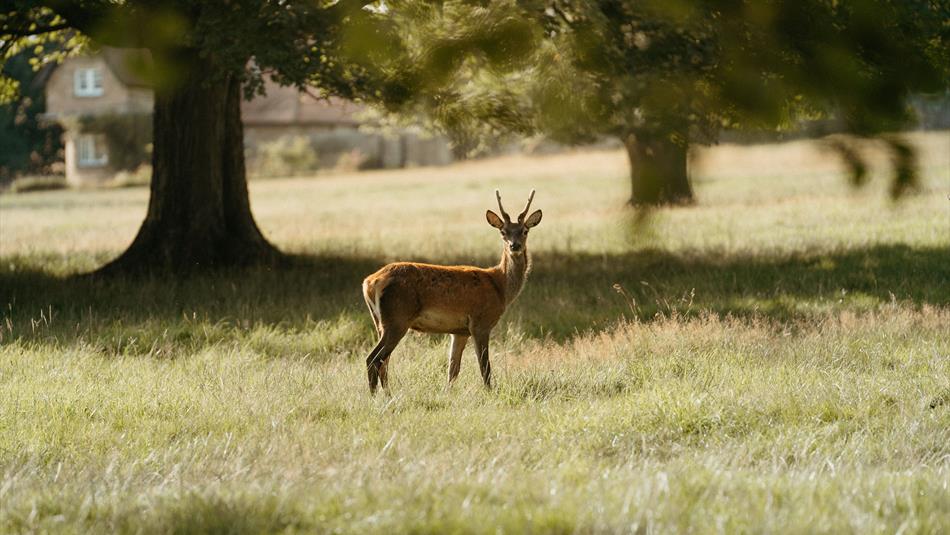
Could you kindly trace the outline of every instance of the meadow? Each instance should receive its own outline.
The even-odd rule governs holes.
[[[710,148],[695,155],[696,205],[656,210],[641,222],[625,207],[627,163],[621,151],[578,152],[538,157],[514,156],[446,167],[251,182],[251,205],[264,234],[294,258],[290,266],[223,272],[184,279],[92,280],[76,276],[107,262],[130,242],[145,212],[148,191],[141,188],[0,195],[0,532],[107,533],[615,533],[946,533],[950,523],[950,133],[913,134],[922,158],[922,189],[896,203],[887,196],[886,155],[878,156],[868,186],[851,189],[837,160],[814,142]],[[466,349],[458,382],[446,389],[447,337],[409,334],[390,363],[391,395],[368,395],[364,359],[376,340],[359,288],[362,278],[393,259],[490,266],[500,255],[500,239],[484,218],[498,187],[512,211],[534,187],[545,218],[528,239],[534,265],[524,291],[492,334],[493,391],[482,388],[472,348]]]

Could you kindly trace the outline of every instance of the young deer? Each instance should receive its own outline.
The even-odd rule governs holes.
[[[501,205],[500,192],[495,191],[502,218],[490,210],[486,212],[487,223],[500,230],[504,246],[500,263],[490,269],[466,266],[444,266],[418,263],[400,262],[388,264],[364,280],[362,289],[380,340],[366,359],[370,392],[375,393],[378,383],[388,390],[387,368],[390,355],[409,329],[430,333],[452,334],[449,355],[448,382],[454,381],[460,370],[461,354],[469,338],[473,336],[482,378],[487,388],[492,386],[488,346],[490,333],[506,309],[520,293],[530,269],[527,242],[528,231],[541,221],[542,213],[539,209],[526,218],[535,192],[532,190],[524,209],[514,223]]]

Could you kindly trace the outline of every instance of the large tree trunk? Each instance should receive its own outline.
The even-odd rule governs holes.
[[[133,243],[120,257],[101,269],[99,273],[156,272],[180,273],[213,268],[275,261],[281,255],[262,235],[251,214],[245,173],[240,82],[235,76],[209,80],[210,64],[189,70],[191,78],[173,89],[156,95],[154,106],[153,173],[147,215]]]
[[[630,203],[637,206],[647,205],[684,204],[693,202],[693,194],[688,175],[687,147],[673,142],[662,136],[650,137],[629,135],[624,140],[631,167],[632,190]]]

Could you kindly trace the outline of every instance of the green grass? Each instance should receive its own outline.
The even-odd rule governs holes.
[[[880,171],[866,190],[849,190],[830,159],[807,144],[710,150],[697,165],[697,206],[656,211],[645,225],[634,225],[621,204],[626,190],[623,154],[610,152],[508,159],[443,168],[252,183],[252,205],[265,234],[298,260],[288,269],[227,272],[185,280],[144,279],[95,282],[69,276],[99,266],[129,243],[145,211],[145,190],[41,192],[0,197],[0,532],[255,533],[265,532],[440,533],[712,532],[939,533],[950,529],[950,213],[947,203],[947,132],[916,136],[923,153],[923,190],[898,204],[890,203]],[[525,290],[492,336],[494,391],[483,391],[471,350],[466,351],[459,383],[445,390],[447,340],[410,334],[392,357],[392,396],[369,397],[363,360],[375,341],[358,285],[363,277],[391,259],[492,264],[499,249],[497,234],[483,220],[497,186],[513,206],[534,186],[545,218],[529,239],[535,266]]]

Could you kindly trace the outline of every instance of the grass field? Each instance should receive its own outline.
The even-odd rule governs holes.
[[[696,168],[697,206],[659,210],[638,226],[624,208],[626,163],[622,152],[592,152],[533,158],[514,157],[442,168],[252,183],[252,206],[265,235],[298,258],[293,267],[173,280],[92,281],[68,277],[99,266],[128,244],[145,212],[146,190],[64,191],[0,196],[0,532],[254,533],[267,532],[561,533],[632,532],[946,533],[950,526],[950,139],[946,132],[914,136],[923,156],[924,188],[896,205],[888,199],[882,172],[863,190],[849,189],[835,160],[806,141],[767,147],[721,147],[700,153]],[[545,219],[529,239],[535,267],[523,293],[492,335],[495,390],[483,390],[471,348],[465,353],[459,382],[445,390],[447,339],[410,334],[392,357],[392,396],[369,397],[363,361],[376,340],[358,288],[362,277],[393,259],[488,265],[498,260],[499,238],[483,219],[498,186],[512,208],[534,187]]]

